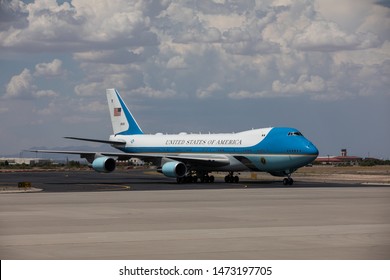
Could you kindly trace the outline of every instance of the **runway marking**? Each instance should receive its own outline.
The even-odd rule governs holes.
[[[96,190],[100,191],[113,190],[123,190],[123,189],[127,190],[131,190],[131,186],[114,185],[113,185],[111,186],[113,187],[109,187],[105,186],[107,188],[99,188]]]
[[[25,193],[36,192],[40,192],[44,190],[39,188],[34,187],[26,188],[20,188],[13,186],[0,186],[0,193]]]
[[[390,186],[390,183],[386,183],[374,182],[364,182],[360,184],[365,185],[371,185],[386,186]]]

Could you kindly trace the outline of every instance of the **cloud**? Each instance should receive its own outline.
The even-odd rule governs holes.
[[[73,66],[81,73],[67,88],[73,88],[76,97],[100,95],[104,88],[115,87],[143,98],[170,98],[180,96],[187,98],[257,98],[303,96],[307,95],[314,99],[340,94],[340,98],[359,96],[365,92],[374,91],[378,94],[386,94],[387,81],[380,78],[387,74],[386,60],[390,60],[388,50],[389,34],[385,27],[389,20],[389,9],[372,1],[351,0],[281,1],[200,1],[114,1],[87,1],[79,0],[60,2],[53,0],[31,2],[24,4],[15,0],[13,6],[7,10],[7,15],[13,15],[12,25],[0,30],[0,48],[17,52],[32,51],[36,52],[55,51],[71,54]],[[55,59],[50,62],[38,63],[29,82],[24,75],[25,87],[8,91],[7,96],[18,96],[29,87],[38,97],[35,79],[60,76],[67,72],[63,69],[63,60]],[[360,84],[357,77],[363,76],[378,80]],[[349,85],[339,78],[338,73],[351,81]]]
[[[215,43],[219,42],[221,38],[221,34],[219,30],[218,29],[213,27],[209,28],[192,28],[190,27],[182,32],[181,34],[178,34],[177,39],[174,40],[175,42],[188,44],[189,43]]]
[[[127,48],[111,50],[101,50],[84,52],[80,52],[74,53],[73,57],[78,61],[94,63],[102,63],[123,64],[127,64],[141,61],[145,59],[144,51],[145,49],[141,47],[134,50],[128,49]]]
[[[59,4],[54,0],[49,0],[45,1],[36,1],[23,5],[19,5],[18,12],[28,15],[18,20],[23,21],[27,21],[27,25],[16,25],[0,33],[0,45],[4,48],[9,48],[39,52],[47,50],[85,50],[90,48],[90,44],[93,43],[97,46],[121,45],[126,44],[138,45],[142,44],[151,45],[156,44],[156,37],[148,30],[149,18],[143,14],[143,10],[149,7],[149,3],[143,3],[143,1],[133,1],[130,3],[127,1],[91,1],[75,0],[70,3],[65,1]]]
[[[144,88],[139,88],[130,92],[130,94],[134,96],[138,96],[150,98],[155,98],[159,99],[172,98],[178,95],[177,94],[174,90],[169,89],[161,90],[155,89],[148,87],[142,87]]]
[[[75,93],[79,96],[92,96],[96,94],[101,91],[102,87],[102,84],[98,82],[90,82],[92,83],[85,84],[81,84],[76,86],[74,90],[75,90]]]
[[[205,89],[198,89],[197,93],[196,94],[198,98],[208,98],[214,96],[219,93],[222,89],[222,88],[219,84],[215,83],[213,83],[210,85]]]
[[[303,93],[309,94],[315,92],[323,92],[325,89],[325,83],[323,79],[319,76],[315,76],[301,75],[295,83],[283,83],[277,80],[272,83],[272,90],[277,93],[298,94],[305,94]]]
[[[26,18],[28,14],[24,10],[25,5],[23,2],[19,1],[0,1],[0,31],[2,30],[6,30],[12,27],[13,28],[22,28],[28,25]]]
[[[379,44],[378,37],[371,33],[365,34],[348,34],[339,29],[339,28],[334,22],[317,21],[308,26],[300,33],[296,35],[292,42],[293,46],[300,50],[309,51],[320,51],[324,52],[331,51],[340,51],[345,49],[349,50],[360,49],[365,49],[373,47]]]
[[[35,66],[35,70],[34,75],[39,76],[58,76],[63,74],[62,63],[62,61],[58,59],[54,59],[52,62],[46,63],[40,63]]]
[[[170,69],[176,69],[187,68],[188,66],[189,65],[185,62],[183,57],[181,56],[173,56],[167,63],[167,68]]]
[[[6,86],[6,91],[2,98],[23,99],[39,98],[46,97],[51,97],[49,98],[60,96],[57,92],[53,90],[40,89],[37,85],[37,79],[41,78],[52,77],[58,76],[64,72],[61,67],[62,63],[60,59],[55,59],[49,63],[38,63],[35,67],[35,71],[33,75],[29,69],[25,68],[23,70],[20,74],[12,76],[7,85]]]
[[[107,111],[107,105],[106,103],[104,104],[98,101],[91,101],[93,102],[89,102],[86,104],[81,104],[79,107],[79,111],[86,112],[86,111],[91,112],[103,112]]]
[[[229,98],[234,99],[251,99],[267,97],[273,97],[273,95],[268,92],[264,91],[260,92],[251,92],[243,90],[236,92],[232,92],[228,94]]]
[[[46,106],[48,107],[41,109],[37,109],[33,110],[39,115],[43,115],[46,116],[51,115],[58,111],[58,109],[55,103],[51,102]]]
[[[32,95],[35,97],[39,98],[44,97],[55,97],[59,96],[59,94],[52,90],[39,90],[35,92],[34,91]]]
[[[25,68],[19,75],[16,75],[12,77],[6,87],[6,92],[4,96],[4,98],[21,98],[30,97],[32,92],[35,88],[33,84],[33,78],[31,73],[30,70],[29,70]]]

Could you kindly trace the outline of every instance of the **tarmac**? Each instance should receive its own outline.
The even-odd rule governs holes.
[[[0,256],[1,260],[18,259],[118,259],[271,259],[330,260],[347,259],[390,259],[390,186],[350,183],[308,182],[297,180],[293,186],[283,186],[280,180],[246,180],[237,184],[226,184],[221,177],[213,184],[177,184],[171,179],[139,170],[134,170],[127,172],[116,172],[109,174],[98,174],[94,172],[38,172],[0,173],[0,219]],[[26,192],[15,187],[19,181],[29,181],[39,192]],[[4,189],[17,191],[13,193],[5,192]]]

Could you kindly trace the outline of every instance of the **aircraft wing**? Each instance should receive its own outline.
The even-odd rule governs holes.
[[[81,158],[85,158],[88,162],[92,163],[97,157],[105,156],[114,158],[121,161],[128,160],[132,158],[138,158],[142,160],[147,162],[151,162],[156,165],[160,165],[163,159],[169,159],[179,161],[183,163],[192,167],[211,167],[209,168],[225,166],[230,164],[229,160],[226,156],[222,155],[198,154],[195,155],[191,154],[149,154],[151,153],[143,154],[132,154],[128,153],[98,152],[69,151],[43,150],[37,150],[32,152],[54,153],[71,154],[79,154]],[[89,138],[69,137],[63,137],[69,139],[85,141],[102,143],[114,145],[124,145],[127,143],[124,141],[117,141],[94,139]]]
[[[92,163],[95,158],[101,156],[105,156],[105,153],[98,152],[80,151],[73,151],[55,150],[27,150],[27,152],[44,153],[64,154],[71,154],[78,155],[82,158],[85,158],[88,162]]]
[[[70,137],[63,137],[66,139],[78,140],[92,142],[102,143],[114,145],[124,145],[127,143],[124,141],[114,141],[106,140],[94,139],[88,138]]]
[[[166,158],[179,161],[189,165],[193,167],[201,166],[202,167],[220,167],[225,166],[230,164],[229,160],[226,156],[222,155],[201,155],[183,154],[179,154],[177,155],[165,155],[164,158]]]
[[[179,161],[184,163],[193,167],[199,166],[206,167],[219,167],[229,165],[230,163],[229,159],[223,155],[209,155],[175,154],[139,154],[107,152],[68,151],[59,150],[28,150],[29,152],[44,153],[69,154],[73,154],[78,155],[82,158],[85,158],[88,162],[92,163],[95,158],[103,156],[112,157],[116,159],[121,161],[128,160],[132,158],[138,158],[144,161],[148,161],[157,164],[163,159],[169,159]]]
[[[137,157],[135,156],[130,154],[122,153],[104,152],[82,151],[74,151],[54,150],[28,150],[28,152],[43,153],[67,154],[71,154],[78,155],[82,158],[85,158],[88,162],[92,163],[95,158],[103,156],[112,157],[116,159],[117,160],[129,160],[130,158]]]

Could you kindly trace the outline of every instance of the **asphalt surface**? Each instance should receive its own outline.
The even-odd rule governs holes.
[[[128,172],[116,172],[109,174],[100,174],[93,172],[60,172],[0,173],[0,188],[14,186],[21,181],[30,181],[34,187],[44,190],[37,193],[0,193],[0,258],[5,259],[390,259],[390,186],[378,186],[351,184],[335,184],[304,182],[297,182],[292,186],[285,186],[279,181],[248,180],[235,184],[225,184],[222,177],[212,184],[176,184],[175,180],[143,171],[133,170]]]
[[[112,173],[99,173],[92,171],[62,171],[26,172],[14,172],[0,173],[0,193],[3,186],[16,188],[19,182],[31,182],[33,187],[41,189],[45,192],[53,192],[114,191],[135,190],[140,191],[145,190],[187,190],[192,189],[196,190],[205,189],[241,189],[246,187],[253,188],[275,188],[279,189],[302,188],[309,188],[360,187],[364,185],[349,183],[331,183],[315,182],[300,180],[295,180],[294,186],[284,186],[282,183],[282,177],[275,177],[271,180],[267,179],[261,179],[261,174],[258,180],[241,178],[239,183],[228,184],[224,182],[225,173],[220,173],[220,176],[216,175],[216,182],[212,183],[202,183],[177,184],[176,179],[166,177],[152,170],[135,169],[124,171],[116,171]]]

